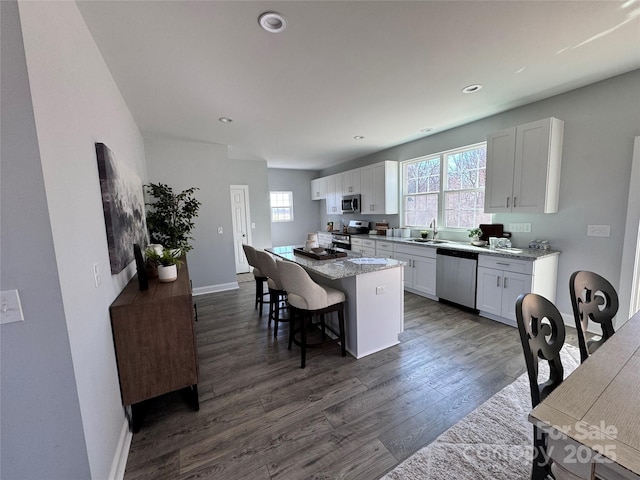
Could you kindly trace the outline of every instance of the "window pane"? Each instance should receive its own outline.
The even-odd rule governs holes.
[[[484,182],[486,171],[486,147],[482,146],[460,151],[454,153],[445,155],[447,163],[447,190],[455,190],[477,188],[484,186]]]
[[[289,222],[293,221],[293,199],[292,192],[270,192],[270,198],[271,216],[272,222]]]
[[[404,196],[404,226],[426,226],[430,224],[433,218],[437,218],[438,204],[438,194],[421,194],[423,195]]]

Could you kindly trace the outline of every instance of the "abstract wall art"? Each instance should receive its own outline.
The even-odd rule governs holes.
[[[112,151],[102,143],[95,144],[107,237],[111,271],[115,275],[134,260],[133,244],[148,245],[143,188],[141,180],[134,171],[121,162],[117,161]]]

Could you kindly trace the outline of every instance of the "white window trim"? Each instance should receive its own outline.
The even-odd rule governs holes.
[[[445,168],[445,156],[453,154],[462,151],[469,150],[487,145],[486,141],[476,143],[425,155],[405,160],[400,162],[400,199],[399,218],[401,226],[406,226],[404,220],[405,219],[404,202],[406,182],[405,169],[406,165],[412,163],[437,157],[440,157],[440,189],[438,193],[438,209],[436,221],[438,231],[461,232],[465,232],[469,229],[465,227],[446,227],[444,224],[445,204],[444,199],[445,189],[447,172]],[[430,225],[411,225],[411,229],[429,229]],[[467,189],[475,191],[477,189]],[[461,192],[466,190],[457,190]],[[493,215],[490,215],[493,220]]]
[[[294,221],[294,214],[293,195],[293,191],[270,191],[270,214],[272,223],[285,223]],[[288,195],[289,201],[288,206],[282,207],[283,206],[278,207],[274,207],[271,203],[271,198],[273,194],[284,194]],[[290,217],[285,219],[274,219],[274,208],[290,208]]]

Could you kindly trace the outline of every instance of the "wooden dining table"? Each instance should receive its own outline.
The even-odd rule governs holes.
[[[547,452],[554,462],[553,469],[556,479],[601,479],[606,480],[629,479],[640,480],[640,311],[634,315],[593,354],[574,371],[546,398],[530,412],[529,420],[548,435]]]

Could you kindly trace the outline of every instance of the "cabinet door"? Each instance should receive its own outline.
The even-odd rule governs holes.
[[[413,288],[418,291],[435,296],[436,294],[436,259],[424,257],[413,257],[414,265],[414,277]]]
[[[557,194],[559,183],[563,122],[554,118],[548,118],[516,127],[515,166],[513,188],[513,207],[512,211],[524,213],[555,213],[557,209]]]
[[[394,259],[407,263],[404,267],[404,288],[413,288],[414,284],[413,279],[413,274],[414,268],[412,267],[413,261],[413,257],[405,254],[399,253],[394,253]]]
[[[503,282],[501,306],[501,316],[516,322],[515,310],[515,306],[517,298],[520,294],[531,292],[532,282],[532,276],[524,274],[508,272],[503,272]]]
[[[478,267],[477,272],[477,284],[476,307],[478,310],[500,316],[502,309],[502,293],[503,287],[502,283],[503,279],[502,271],[483,267]]]
[[[361,213],[366,214],[373,213],[373,209],[375,204],[373,180],[373,166],[368,166],[360,169],[361,183]]]
[[[361,193],[361,186],[360,169],[354,169],[342,173],[342,188],[343,194],[357,194]]]
[[[511,211],[512,201],[512,190],[514,175],[514,166],[516,135],[516,128],[514,127],[499,132],[488,134],[487,139],[486,180],[485,193],[485,203],[484,212],[491,213],[507,212]]]
[[[342,179],[341,174],[335,174],[327,177],[326,210],[327,214],[333,215],[342,213],[341,205],[342,191]]]
[[[326,199],[327,180],[325,176],[324,178],[319,178],[311,181],[311,200],[317,200]]]

